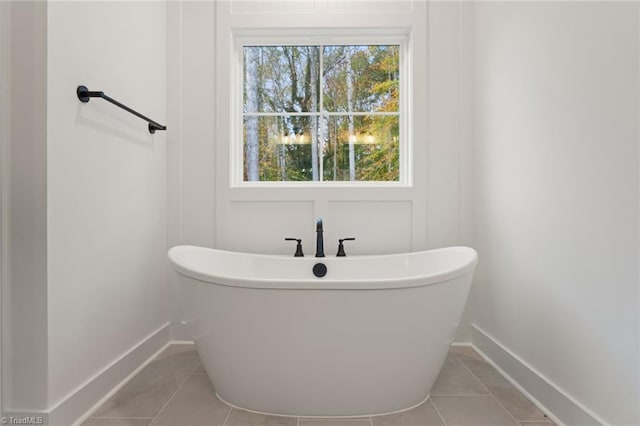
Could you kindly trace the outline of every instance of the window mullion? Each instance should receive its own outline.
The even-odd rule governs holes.
[[[320,114],[316,123],[318,127],[316,130],[318,137],[317,144],[319,163],[319,181],[323,183],[324,175],[324,153],[322,148],[324,144],[324,135],[320,132],[321,126],[321,121],[323,120],[324,104],[324,90],[323,86],[324,76],[324,68],[323,64],[324,52],[324,46],[322,43],[319,47],[319,73],[318,71],[319,78],[319,89],[318,87],[319,95],[319,110]],[[320,141],[323,141],[321,146]]]

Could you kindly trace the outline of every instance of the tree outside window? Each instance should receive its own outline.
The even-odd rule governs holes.
[[[293,45],[289,46],[243,46],[243,181],[376,181],[387,182],[400,181],[400,45]]]

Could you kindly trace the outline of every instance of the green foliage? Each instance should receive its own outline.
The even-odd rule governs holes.
[[[276,115],[258,116],[259,181],[313,181],[314,171],[326,181],[350,180],[349,165],[350,140],[355,157],[356,181],[399,181],[399,46],[258,46],[244,49],[258,49],[258,65],[252,68],[258,74],[250,76],[258,81],[258,103],[256,111],[249,111],[247,105],[247,86],[244,87],[245,141],[247,140],[246,117],[252,113],[277,113]],[[312,165],[312,150],[314,146],[318,149],[320,161]],[[386,115],[363,115],[370,112],[390,114]],[[352,79],[351,87],[347,83],[348,73]],[[245,181],[247,175],[245,144]],[[318,113],[311,118],[308,113]],[[319,104],[322,97],[322,112]],[[324,66],[320,73],[320,62]]]

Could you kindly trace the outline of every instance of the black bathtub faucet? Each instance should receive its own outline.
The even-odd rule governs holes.
[[[346,237],[348,238],[339,239],[338,242],[339,242],[338,249],[336,256],[339,257],[345,257],[346,255],[345,251],[344,250],[344,246],[343,242],[346,241],[355,241],[355,237]]]
[[[323,243],[323,223],[321,218],[318,218],[316,224],[316,252],[315,257],[325,257]]]
[[[294,257],[304,257],[304,254],[302,250],[302,240],[297,238],[287,237],[285,237],[285,241],[297,241],[296,250]]]

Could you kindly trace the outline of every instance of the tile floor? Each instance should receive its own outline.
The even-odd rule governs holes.
[[[432,390],[430,399],[415,409],[394,415],[343,420],[333,419],[304,419],[259,415],[232,408],[218,400],[204,370],[193,345],[171,345],[87,419],[83,426],[184,426],[188,425],[241,426],[265,425],[276,426],[450,426],[458,425],[487,426],[509,425],[514,426],[554,426],[551,421],[470,347],[452,347],[441,372]]]

